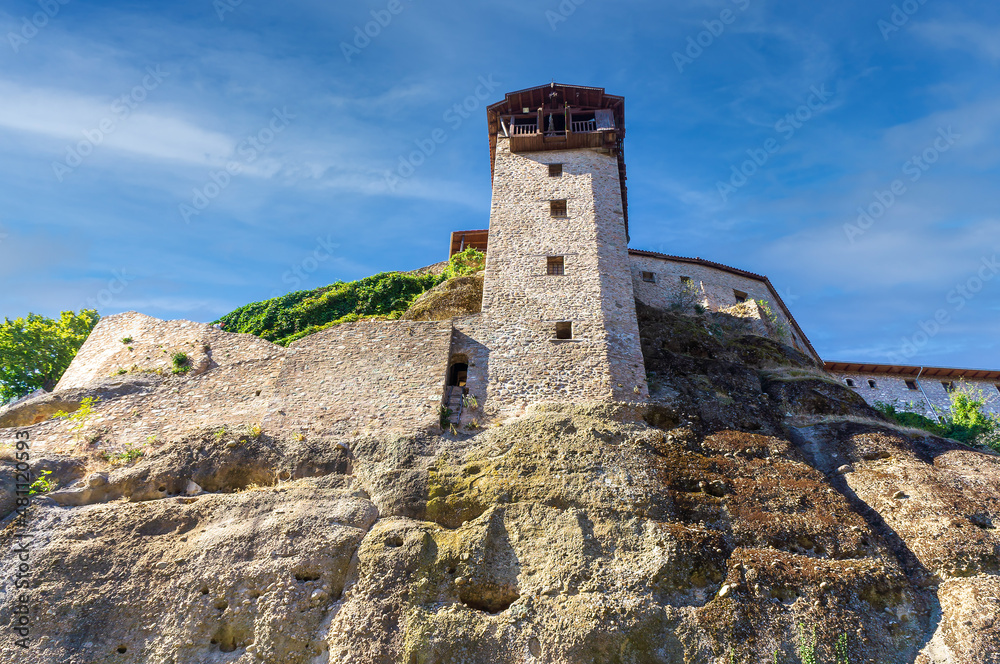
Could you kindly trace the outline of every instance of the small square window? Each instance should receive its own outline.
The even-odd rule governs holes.
[[[855,387],[855,382],[852,378],[847,378],[846,380],[845,378],[846,385],[849,387]]]
[[[954,382],[948,381],[942,381],[941,384],[945,391],[950,393],[955,390],[955,386]]]
[[[567,202],[564,198],[563,200],[550,200],[550,208],[551,216],[556,217],[563,217],[567,216]]]
[[[691,278],[687,276],[681,276],[680,279],[682,283],[685,287],[692,286],[693,282]]]
[[[555,337],[557,339],[573,339],[572,330],[572,322],[556,322]]]
[[[559,163],[555,164],[549,164],[548,167],[549,173],[549,177],[561,177],[563,174],[563,164]]]
[[[643,271],[641,274],[643,282],[652,283],[656,283],[656,277],[655,273]]]
[[[748,299],[748,294],[734,289],[734,294],[737,304],[745,303]]]
[[[564,275],[564,258],[561,256],[549,256],[547,259],[547,275]]]
[[[906,380],[905,383],[907,389],[912,390],[917,390],[918,388],[916,381],[912,380]]]
[[[868,383],[869,387],[873,389],[877,389],[877,384],[875,380],[869,378]]]

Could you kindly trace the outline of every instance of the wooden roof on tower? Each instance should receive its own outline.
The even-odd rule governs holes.
[[[540,108],[555,110],[564,108],[567,104],[574,108],[591,109],[610,109],[613,113],[615,121],[616,139],[613,151],[617,156],[622,197],[622,205],[626,234],[628,236],[628,217],[626,171],[624,156],[625,118],[625,108],[624,97],[606,94],[604,88],[552,83],[545,85],[508,93],[503,101],[495,103],[487,108],[491,166],[491,181],[494,173],[497,141],[501,127],[500,120],[502,116],[522,113],[525,107],[534,112]]]

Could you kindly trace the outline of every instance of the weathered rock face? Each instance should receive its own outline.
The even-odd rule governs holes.
[[[163,663],[559,663],[603,662],[677,664],[803,663],[814,650],[819,662],[957,664],[1000,663],[1000,457],[946,441],[891,428],[849,390],[831,381],[804,354],[747,333],[741,321],[720,314],[694,317],[638,308],[652,404],[536,406],[523,416],[459,435],[366,433],[345,437],[296,431],[210,428],[174,439],[168,433],[132,465],[110,467],[88,451],[85,430],[76,446],[59,455],[45,448],[67,424],[47,422],[22,429],[37,439],[33,452],[65,488],[37,501],[30,514],[31,587],[14,589],[16,523],[8,521],[0,539],[3,570],[0,661]],[[31,607],[32,648],[15,647],[9,629],[21,592]],[[131,395],[135,409],[155,408],[157,396]]]
[[[449,279],[420,296],[404,314],[403,319],[424,321],[448,319],[481,312],[484,280],[482,273],[470,276]]]

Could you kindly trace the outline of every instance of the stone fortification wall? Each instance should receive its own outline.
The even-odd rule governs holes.
[[[125,373],[170,374],[173,368],[172,358],[175,353],[182,352],[188,356],[191,374],[197,375],[211,368],[279,357],[285,353],[283,348],[249,334],[230,334],[206,324],[184,321],[164,321],[133,311],[103,318],[94,329],[57,385],[56,391],[84,387],[100,379]]]
[[[383,321],[365,321],[333,327],[295,342],[289,348],[264,425],[269,430],[320,432],[325,435],[345,435],[372,430],[405,429],[410,431],[433,428],[438,425],[452,334],[451,322]]]
[[[490,349],[489,372],[490,400],[502,410],[516,409],[525,402],[583,400],[640,400],[647,394],[632,294],[617,159],[592,149],[512,154],[507,139],[499,138],[497,147],[482,317],[476,328],[462,331]],[[556,322],[572,322],[572,340],[556,340]],[[563,258],[564,275],[547,274],[547,260],[550,256]],[[550,204],[554,199],[567,201],[567,215],[552,216]],[[562,164],[562,176],[549,177],[549,164]]]
[[[778,303],[778,297],[764,281],[736,274],[714,267],[656,257],[633,254],[630,257],[632,283],[636,298],[646,304],[657,308],[668,309],[676,302],[684,287],[683,276],[691,280],[698,300],[702,306],[711,311],[726,310],[737,305],[736,291],[746,293],[749,299],[766,301],[780,323],[779,327],[787,330],[787,337],[781,340],[799,350],[819,359],[792,323],[791,319]],[[654,273],[654,282],[648,282],[643,279],[643,272]],[[742,315],[743,309],[733,311],[734,315]],[[760,318],[759,312],[750,316]]]
[[[872,405],[877,401],[896,405],[897,409],[918,413],[935,419],[938,415],[929,407],[927,402],[940,413],[947,413],[950,409],[950,394],[941,382],[953,382],[957,387],[960,383],[959,379],[921,377],[918,382],[913,376],[898,376],[883,374],[861,374],[841,372],[831,372],[832,376],[845,383],[850,379],[853,383],[852,389]],[[966,386],[979,390],[987,397],[986,410],[1000,416],[1000,388],[995,382],[966,381]],[[911,381],[919,389],[912,389],[906,385],[906,381]],[[869,381],[875,381],[875,387],[871,387]]]
[[[54,393],[72,396],[78,401],[88,394],[116,394],[99,400],[82,430],[73,432],[67,420],[50,419],[34,426],[33,439],[64,450],[87,441],[99,451],[120,451],[129,446],[149,446],[166,437],[174,439],[225,426],[231,431],[261,424],[264,431],[301,433],[310,437],[351,435],[372,429],[413,431],[437,427],[452,335],[451,322],[380,321],[345,324],[305,338],[286,349],[249,335],[225,333],[210,326],[186,321],[163,321],[132,313],[105,318],[90,336]],[[171,374],[169,354],[179,350],[192,355],[199,366],[184,374]],[[140,357],[140,370],[120,375],[117,369]],[[0,429],[0,442],[12,442],[15,428]],[[115,390],[126,382],[134,384],[132,390]],[[131,335],[131,351],[120,340]]]

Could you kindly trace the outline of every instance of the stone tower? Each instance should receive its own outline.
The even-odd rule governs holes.
[[[481,321],[488,332],[490,400],[497,404],[514,400],[529,402],[597,400],[640,401],[648,395],[640,347],[628,253],[627,205],[624,156],[624,98],[605,94],[604,89],[553,84],[507,94],[505,100],[488,107],[493,187],[483,304]]]

